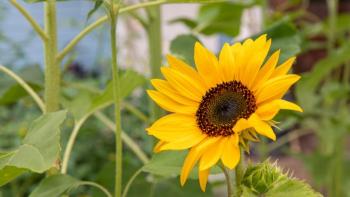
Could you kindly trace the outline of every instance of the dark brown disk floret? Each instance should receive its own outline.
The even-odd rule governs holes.
[[[197,123],[200,129],[206,134],[210,136],[228,136],[234,134],[232,130],[237,121],[241,118],[249,118],[250,115],[255,112],[257,107],[255,98],[252,92],[245,86],[241,82],[237,81],[231,81],[229,82],[224,82],[208,90],[203,97],[198,109],[196,113],[196,117]]]

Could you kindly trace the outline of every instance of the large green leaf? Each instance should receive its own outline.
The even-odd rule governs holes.
[[[198,40],[198,38],[193,35],[187,34],[189,35],[181,35],[177,36],[174,40],[171,41],[170,50],[172,54],[182,59],[190,65],[194,66],[194,46],[195,44]]]
[[[70,176],[61,174],[59,175],[50,176],[44,179],[34,190],[30,195],[29,197],[58,197],[71,190],[79,186],[80,182],[80,181]]]
[[[8,181],[14,178],[14,174],[19,175],[19,169],[26,169],[34,172],[41,173],[47,170],[53,166],[58,157],[59,152],[60,148],[60,131],[59,127],[65,119],[66,115],[66,111],[57,111],[59,112],[48,113],[40,117],[32,123],[27,134],[22,143],[16,150],[7,153],[1,154],[0,159],[0,169],[4,173],[12,173],[8,180],[3,180],[2,184],[4,184]],[[13,169],[18,167],[18,170]],[[7,167],[13,167],[11,168],[5,168]]]

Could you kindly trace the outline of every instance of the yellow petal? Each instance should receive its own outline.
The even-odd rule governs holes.
[[[160,147],[161,152],[162,151],[167,150],[181,150],[190,148],[197,145],[198,144],[204,139],[208,136],[206,135],[201,132],[190,132],[192,133],[188,134],[184,137],[177,140],[174,140],[167,143]]]
[[[191,148],[191,149],[184,162],[181,173],[180,178],[180,182],[182,186],[184,185],[187,179],[190,172],[193,168],[194,166],[208,146],[212,145],[212,144],[217,142],[218,138],[213,138],[209,137],[205,139],[204,139],[200,144],[195,147]]]
[[[276,136],[271,127],[269,124],[262,120],[261,120],[259,116],[255,114],[252,114],[249,118],[248,120],[249,122],[254,128],[257,132],[258,133],[267,137],[275,141],[276,140]]]
[[[258,73],[253,85],[252,90],[255,91],[267,80],[269,79],[272,74],[274,70],[276,65],[277,65],[280,53],[280,50],[278,50],[271,55],[271,56],[262,67]]]
[[[176,70],[170,68],[164,67],[162,67],[161,70],[164,76],[173,88],[175,89],[181,94],[186,97],[188,97],[195,101],[200,102],[202,97],[205,93],[206,92],[206,88],[202,84],[198,83],[198,81],[192,79],[192,78],[185,75]]]
[[[177,102],[165,95],[157,91],[151,90],[147,90],[148,95],[152,98],[152,100],[156,102],[159,106],[166,110],[170,112],[175,112],[183,114],[189,114],[194,115],[196,112],[198,108],[197,106],[188,106],[181,104]]]
[[[271,78],[281,76],[287,74],[290,69],[296,58],[297,57],[291,57],[275,69],[272,75],[271,74]]]
[[[198,82],[198,83],[203,84],[204,84],[204,81],[196,70],[184,62],[178,59],[173,56],[169,55],[167,55],[167,60],[170,65],[170,67],[192,78]]]
[[[231,46],[230,48],[229,44],[225,43],[220,53],[219,60],[219,67],[224,81],[230,81],[234,80],[234,75],[236,67],[236,66],[234,63],[234,58],[233,53],[231,50]]]
[[[245,83],[248,88],[251,88],[258,73],[262,64],[264,61],[268,52],[269,52],[271,44],[271,39],[266,42],[266,35],[265,37],[261,36],[254,44],[250,52],[251,54],[254,50],[254,55],[250,57],[247,63],[245,71],[243,74],[244,79],[242,79]]]
[[[205,170],[211,167],[217,163],[217,162],[221,157],[225,143],[226,143],[227,137],[218,137],[216,138],[220,138],[216,143],[206,149],[206,151],[204,152],[200,162],[199,169],[200,171]]]
[[[247,65],[250,59],[251,59],[251,55],[252,49],[254,42],[252,39],[248,39],[246,40],[245,40],[241,48],[241,51],[236,59],[239,64],[238,76],[239,76],[238,80],[242,82],[246,87],[247,85],[247,80],[246,82],[247,77],[246,74]]]
[[[263,120],[267,121],[273,119],[274,116],[278,113],[280,109],[279,105],[276,101],[272,101],[272,102],[265,103],[262,105],[258,106],[258,107],[255,113]]]
[[[161,141],[159,141],[155,146],[153,149],[154,152],[156,153],[160,152],[160,148],[167,142]]]
[[[208,179],[208,177],[210,173],[210,167],[209,169],[201,171],[199,171],[199,179],[200,187],[203,192],[205,192]]]
[[[242,51],[242,47],[241,43],[238,42],[238,43],[233,44],[231,47],[231,49],[235,63],[234,78],[235,80],[239,80],[239,73],[241,69],[241,66],[240,55]]]
[[[149,128],[147,130],[149,135],[152,135],[161,140],[169,142],[173,141],[177,141],[181,139],[186,138],[189,136],[193,136],[200,135],[202,132],[197,126],[195,122],[195,117],[191,116],[186,117],[180,114],[170,114],[160,119],[156,122]],[[167,118],[170,117],[172,118]]]
[[[213,87],[217,84],[221,82],[221,77],[218,68],[218,61],[215,55],[205,48],[198,42],[195,45],[194,54],[194,58],[197,69],[200,75],[205,81],[208,87]]]
[[[232,130],[239,135],[241,131],[245,130],[246,129],[251,127],[250,123],[248,122],[249,121],[243,118],[242,118],[240,119],[239,119],[235,125]]]
[[[257,105],[265,101],[280,95],[281,93],[285,93],[290,87],[293,84],[300,79],[300,76],[290,74],[292,75],[284,75],[279,77],[273,78],[269,80],[260,88],[256,94],[257,101]]]
[[[193,100],[192,101],[190,97],[186,97],[182,95],[175,89],[171,86],[170,85],[167,81],[158,79],[155,79],[151,80],[152,85],[160,92],[179,103],[185,105],[193,106],[197,106],[198,108],[199,102]]]
[[[280,99],[276,101],[278,102],[278,104],[281,109],[294,110],[294,111],[303,112],[303,109],[299,106],[291,102],[284,100]]]
[[[222,154],[221,159],[224,165],[230,169],[231,169],[235,168],[238,163],[238,162],[240,159],[240,152],[238,144],[238,135],[235,134],[228,137],[229,138],[226,142],[225,147],[224,145],[224,150]]]

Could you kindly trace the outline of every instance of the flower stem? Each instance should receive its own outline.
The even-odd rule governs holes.
[[[228,197],[234,197],[234,191],[233,187],[234,189],[233,181],[231,175],[231,170],[227,168],[222,164],[219,165],[219,166],[222,170],[225,176],[227,187],[227,191]]]
[[[122,140],[121,136],[122,132],[121,123],[121,110],[120,88],[120,84],[118,72],[117,57],[117,40],[116,36],[117,24],[119,5],[115,6],[114,2],[115,1],[111,0],[110,9],[109,8],[110,14],[110,27],[111,47],[112,59],[111,63],[112,67],[112,75],[113,93],[115,113],[115,123],[116,123],[115,127],[116,133],[115,131],[116,151],[116,169],[115,174],[116,172],[115,181],[115,196],[120,197],[122,194]]]
[[[161,13],[160,6],[155,6],[157,7],[148,8],[149,18],[149,24],[147,28],[148,38],[150,60],[149,62],[151,69],[151,78],[159,78],[161,74],[160,72],[160,68],[162,63],[162,46],[161,39],[162,35],[161,28]],[[150,102],[150,120],[152,121],[154,120],[161,115],[161,111],[159,107],[158,107],[152,102]]]
[[[48,36],[48,40],[44,40],[45,64],[45,96],[46,112],[51,112],[55,111],[59,109],[59,103],[60,81],[60,70],[58,62],[56,61],[57,47],[57,40],[56,17],[56,0],[47,0],[45,3],[45,31]]]

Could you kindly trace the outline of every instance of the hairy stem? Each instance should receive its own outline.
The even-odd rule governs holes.
[[[161,13],[160,6],[156,6],[148,9],[149,17],[149,24],[147,30],[148,36],[149,52],[150,58],[149,62],[151,69],[151,78],[158,78],[161,76],[160,69],[162,62],[162,46],[161,39],[162,35],[161,30]],[[161,115],[161,111],[159,107],[158,107],[154,104],[155,103],[150,101],[150,120],[153,121]]]
[[[115,121],[116,124],[115,127],[116,155],[116,161],[115,192],[115,196],[121,196],[122,192],[122,140],[121,136],[122,132],[121,123],[121,111],[120,107],[121,103],[120,94],[120,84],[118,72],[117,57],[117,42],[116,33],[117,27],[118,11],[119,7],[115,6],[113,0],[111,0],[111,5],[109,6],[110,10],[110,28],[111,46],[112,60],[111,58],[112,72],[112,77],[113,93]]]
[[[59,108],[60,81],[60,70],[58,62],[56,61],[57,47],[56,10],[56,0],[47,0],[45,3],[45,29],[47,36],[48,34],[48,39],[44,41],[45,63],[45,101],[46,107],[45,111],[50,112],[57,111]]]

